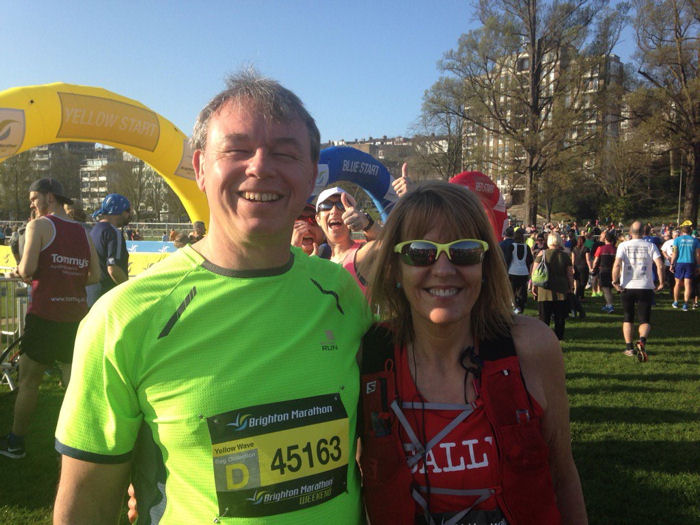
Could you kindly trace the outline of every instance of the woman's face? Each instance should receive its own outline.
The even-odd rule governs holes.
[[[414,329],[418,331],[422,326],[427,327],[431,325],[449,325],[468,322],[470,318],[472,309],[481,291],[482,275],[482,263],[468,266],[456,266],[451,263],[445,253],[441,253],[435,263],[426,267],[411,266],[400,261],[399,279],[403,292],[410,305]],[[446,236],[439,228],[433,228],[424,235],[423,239],[441,243],[446,243],[459,239]]]

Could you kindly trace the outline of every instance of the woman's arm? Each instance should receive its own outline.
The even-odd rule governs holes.
[[[559,342],[553,332],[537,319],[524,316],[517,316],[513,329],[513,337],[521,368],[527,389],[543,408],[543,435],[549,446],[549,462],[558,506],[562,516],[563,523],[580,525],[588,523],[584,500],[579,476],[572,454],[569,421],[569,407],[566,393],[563,355]]]

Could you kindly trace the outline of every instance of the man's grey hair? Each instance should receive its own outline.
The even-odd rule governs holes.
[[[314,163],[318,162],[320,153],[320,133],[313,118],[305,108],[299,97],[276,81],[262,76],[255,69],[250,68],[231,75],[226,80],[227,88],[215,96],[200,112],[194,126],[191,142],[194,148],[204,150],[206,145],[209,121],[212,115],[216,113],[228,102],[238,102],[252,110],[259,112],[265,119],[274,122],[289,123],[299,118],[305,125],[309,134],[311,159]]]

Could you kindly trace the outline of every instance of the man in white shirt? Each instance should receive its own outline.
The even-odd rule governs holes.
[[[639,361],[647,361],[646,344],[651,327],[650,322],[651,307],[653,302],[654,294],[653,265],[657,270],[657,275],[662,275],[663,268],[662,257],[657,247],[653,244],[642,239],[642,225],[640,221],[634,221],[630,227],[629,232],[631,239],[620,244],[617,249],[612,275],[613,285],[621,294],[621,300],[624,312],[623,331],[626,347],[624,354],[628,356],[637,356]],[[635,304],[638,303],[639,339],[633,344],[632,340]],[[656,291],[663,289],[663,283],[660,279]]]

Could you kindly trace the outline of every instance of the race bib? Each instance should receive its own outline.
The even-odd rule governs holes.
[[[350,453],[348,416],[338,394],[325,395],[244,408],[207,418],[211,440],[216,489],[221,516],[244,517],[256,517],[288,512],[320,504],[346,491],[348,462]]]

